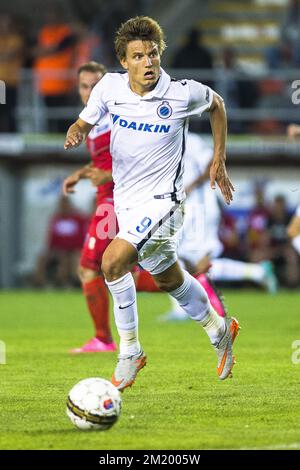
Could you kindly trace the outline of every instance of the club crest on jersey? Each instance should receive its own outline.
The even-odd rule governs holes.
[[[163,101],[159,106],[157,109],[157,113],[160,118],[165,119],[169,118],[172,114],[173,111],[171,107],[168,102],[169,101]]]

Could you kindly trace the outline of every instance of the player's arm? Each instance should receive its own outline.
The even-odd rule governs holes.
[[[80,114],[76,122],[69,127],[66,137],[64,147],[66,150],[74,147],[78,147],[87,136],[91,130],[94,126],[108,111],[107,105],[103,100],[103,89],[105,89],[105,77],[94,86],[92,91],[88,100],[87,104]]]
[[[84,179],[89,178],[88,173],[91,167],[91,164],[88,164],[77,170],[70,175],[66,178],[64,179],[63,184],[62,190],[64,195],[67,195],[75,192],[75,187],[78,182],[82,179]]]
[[[288,137],[293,138],[300,137],[300,125],[294,124],[290,124],[287,128],[287,133]]]
[[[65,141],[64,148],[66,150],[70,149],[68,148],[78,147],[87,136],[93,127],[94,126],[86,122],[80,118],[78,118],[78,120],[73,124],[68,129]]]
[[[210,168],[212,163],[212,159],[208,164],[204,172],[205,173],[200,174],[194,181],[185,188],[186,195],[188,196],[192,191],[200,186],[206,181],[209,179],[210,175]]]
[[[86,172],[86,177],[89,178],[93,186],[97,187],[107,183],[113,181],[112,175],[112,171],[110,170],[104,170],[100,168],[94,167],[89,167]]]
[[[80,180],[85,179],[89,179],[93,185],[93,186],[97,187],[102,185],[113,180],[112,175],[112,171],[108,170],[103,170],[99,168],[91,166],[93,165],[91,164],[84,166],[73,173],[64,179],[62,188],[64,196],[75,192],[75,187]]]
[[[227,120],[225,107],[223,99],[216,93],[214,93],[212,103],[209,109],[210,116],[210,120],[214,143],[214,150],[213,161],[210,170],[210,181],[212,189],[215,189],[215,182],[219,186],[225,201],[228,205],[232,201],[234,188],[227,174],[226,165],[226,149],[225,149],[227,133]]]

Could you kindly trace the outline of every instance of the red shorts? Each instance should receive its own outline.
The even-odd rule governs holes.
[[[113,198],[105,198],[98,202],[97,210],[91,220],[83,247],[81,252],[80,265],[83,267],[99,272],[101,268],[102,256],[107,247],[118,232],[118,226],[116,216],[114,210]]]

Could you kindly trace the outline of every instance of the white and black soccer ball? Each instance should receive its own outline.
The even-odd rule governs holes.
[[[81,430],[99,430],[103,431],[109,429],[119,418],[121,411],[121,395],[117,388],[110,382],[102,378],[89,378],[80,381],[70,390],[67,401],[67,407],[66,412],[72,423]]]

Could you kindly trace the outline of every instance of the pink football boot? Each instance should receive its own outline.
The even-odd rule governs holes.
[[[117,350],[117,345],[113,342],[108,343],[104,343],[104,342],[95,337],[94,337],[85,344],[80,348],[76,348],[69,351],[73,354],[84,353],[106,352],[113,352]]]

